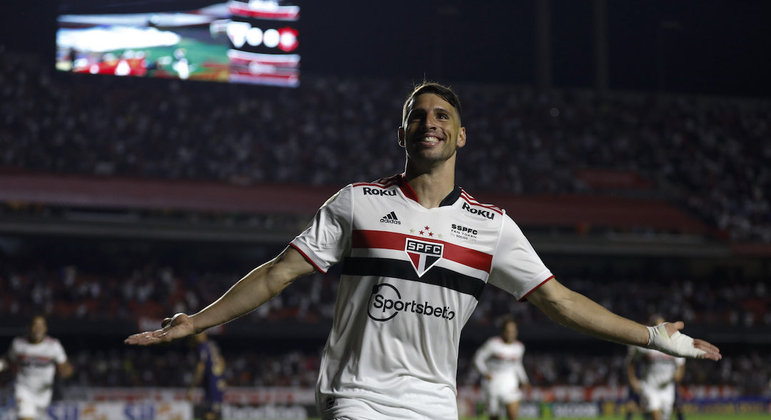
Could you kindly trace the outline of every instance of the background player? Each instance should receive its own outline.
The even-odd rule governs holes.
[[[629,384],[627,391],[627,399],[624,405],[624,420],[632,420],[635,415],[643,413],[640,403],[640,397],[639,390]],[[639,377],[638,373],[639,369],[639,364],[633,361],[631,363],[628,359],[626,369],[634,369],[634,377]],[[631,354],[633,347],[630,345],[628,354]],[[626,373],[627,378],[633,377],[627,372]]]
[[[209,338],[206,333],[202,332],[192,337],[198,357],[188,397],[193,402],[193,392],[196,387],[203,386],[203,400],[195,406],[195,417],[204,420],[217,420],[221,419],[222,406],[226,384],[223,376],[225,369],[225,361],[217,344]]]
[[[473,360],[475,366],[483,376],[483,387],[488,414],[491,420],[497,420],[504,408],[509,420],[516,420],[518,416],[519,406],[522,395],[520,384],[524,385],[529,388],[529,381],[522,362],[525,349],[524,343],[517,340],[518,328],[516,321],[507,317],[503,322],[500,335],[492,337],[485,342],[476,352]]]
[[[517,299],[529,301],[559,324],[606,340],[655,348],[681,355],[720,360],[719,348],[679,333],[684,326],[681,321],[648,327],[617,315],[559,283],[541,261],[517,225],[502,209],[477,202],[455,183],[456,152],[466,144],[466,130],[461,124],[461,106],[456,94],[445,86],[427,82],[415,88],[404,103],[397,143],[406,150],[405,173],[371,183],[359,183],[346,186],[324,204],[306,230],[296,237],[277,257],[251,271],[214,302],[194,315],[178,314],[163,321],[161,329],[134,334],[126,339],[126,344],[145,345],[167,342],[206,330],[245,315],[270,300],[298,278],[319,271],[325,273],[332,266],[344,261],[332,327],[322,358],[317,390],[317,405],[324,419],[356,418],[445,419],[458,417],[456,379],[460,333],[476,306],[482,287],[488,282],[507,291]],[[398,213],[399,225],[379,223],[383,214]],[[475,239],[452,232],[453,224],[475,232]]]
[[[683,377],[685,366],[685,359],[680,357],[674,357],[655,350],[632,346],[629,350],[627,365],[627,373],[630,386],[640,394],[641,406],[643,412],[651,416],[652,420],[668,420],[671,416],[675,400],[675,388]],[[636,362],[640,363],[641,377],[638,378],[635,367]],[[663,317],[653,317],[654,325],[663,322]]]
[[[47,336],[47,322],[43,316],[38,315],[33,317],[28,327],[27,335],[14,338],[6,356],[0,360],[0,371],[8,365],[16,369],[15,386],[15,396],[18,420],[34,420],[39,418],[51,403],[55,375],[58,373],[61,378],[65,379],[72,375],[73,369],[67,359],[66,353],[58,339]]]

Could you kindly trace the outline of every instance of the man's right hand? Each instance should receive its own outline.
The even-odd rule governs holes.
[[[146,331],[141,333],[133,334],[124,340],[124,344],[135,345],[139,345],[143,346],[169,342],[191,335],[196,333],[192,320],[189,316],[183,313],[177,313],[173,317],[164,319],[162,323],[162,328],[154,331]]]
[[[710,343],[699,339],[694,339],[686,335],[678,332],[685,327],[683,321],[678,321],[673,323],[667,322],[662,323],[655,326],[648,326],[649,336],[649,341],[647,347],[675,356],[684,357],[706,359],[717,361],[721,360],[722,356],[718,348]]]

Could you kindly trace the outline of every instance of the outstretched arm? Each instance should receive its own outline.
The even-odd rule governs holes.
[[[486,341],[476,352],[473,357],[473,363],[476,368],[482,376],[489,378],[489,373],[486,362],[490,355],[489,344],[488,346],[489,341]]]
[[[682,381],[684,376],[685,370],[685,365],[684,363],[679,365],[678,366],[673,379],[676,384],[680,384]]]
[[[153,331],[147,331],[129,336],[124,342],[133,345],[148,345],[172,341],[187,336],[201,332],[211,327],[226,323],[250,312],[278,294],[298,277],[314,272],[314,267],[294,248],[288,247],[277,257],[253,270],[237,282],[216,301],[194,315],[177,314],[173,317],[164,320],[161,329]]]
[[[65,362],[57,364],[57,372],[60,376],[62,379],[66,379],[73,375],[74,371],[74,370],[73,366],[68,362],[70,361],[65,361]]]
[[[635,360],[632,354],[627,357],[626,366],[626,372],[628,381],[631,388],[637,393],[641,393],[641,387],[636,373],[635,366]],[[629,352],[633,353],[634,349]]]
[[[551,319],[570,328],[602,339],[619,343],[651,348],[677,356],[720,360],[721,356],[718,348],[704,340],[694,340],[678,331],[684,327],[683,322],[665,323],[655,327],[648,327],[613,313],[588,298],[565,287],[555,279],[551,279],[528,296],[528,300],[534,304]]]
[[[187,396],[188,400],[193,400],[194,391],[203,381],[205,370],[205,363],[199,360],[196,364],[192,380],[188,389]]]

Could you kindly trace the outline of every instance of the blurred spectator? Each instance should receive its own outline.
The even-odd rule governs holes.
[[[226,181],[235,183],[274,182],[341,186],[356,180],[368,180],[402,170],[401,153],[395,145],[397,121],[384,117],[400,107],[403,82],[380,80],[349,80],[306,77],[298,90],[104,77],[79,77],[51,72],[34,58],[5,52],[0,56],[0,147],[0,166],[44,172]],[[456,88],[470,105],[465,111],[472,147],[463,150],[465,164],[459,169],[458,182],[471,190],[527,194],[606,192],[576,175],[586,168],[623,171],[640,177],[654,186],[647,191],[612,191],[616,193],[653,194],[676,202],[736,239],[771,242],[771,171],[767,164],[771,156],[770,100],[667,95],[619,92],[601,96],[588,90],[570,90],[541,93],[525,87],[459,84]]]
[[[69,352],[76,374],[70,381],[70,386],[125,387],[179,387],[180,379],[189,380],[196,358],[187,350],[177,347],[165,349],[160,356],[157,352],[149,353],[144,349],[129,347],[118,347],[98,350],[82,349]],[[314,387],[318,371],[319,349],[265,352],[243,351],[237,343],[230,346],[223,340],[223,353],[229,362],[224,375],[230,387]],[[595,386],[624,386],[624,349],[620,345],[617,352],[609,354],[569,353],[553,348],[530,352],[523,361],[533,387],[544,387],[560,385]],[[683,385],[735,385],[743,395],[762,395],[771,375],[771,354],[762,350],[747,350],[726,355],[716,368],[694,360],[683,381]],[[473,348],[461,352],[458,371],[458,386],[472,386],[479,383],[479,374],[472,365]],[[170,363],[171,359],[185,361],[185,363]]]
[[[165,314],[199,310],[203,304],[217,298],[239,278],[236,267],[220,270],[198,268],[191,264],[181,269],[170,265],[143,262],[123,269],[80,268],[74,265],[51,268],[40,265],[19,269],[7,262],[0,265],[0,317],[28,317],[40,310],[61,320],[131,320],[140,313],[149,318],[161,319]],[[612,311],[634,319],[645,319],[648,313],[661,313],[671,319],[681,319],[688,323],[708,324],[718,327],[771,327],[771,300],[765,278],[746,278],[740,273],[733,273],[730,282],[720,268],[709,274],[693,278],[683,274],[668,274],[652,269],[621,274],[599,269],[595,272],[579,275],[567,273],[559,276],[563,282],[578,292],[591,297]],[[251,319],[277,321],[287,320],[302,323],[331,322],[337,281],[335,275],[317,273],[302,280],[310,291],[289,289],[246,317]],[[484,291],[478,306],[469,321],[470,325],[487,325],[498,316],[511,315],[525,322],[548,324],[548,319],[530,305],[513,303],[509,294],[493,286],[487,286]],[[699,293],[693,292],[697,281]]]
[[[389,117],[401,106],[404,81],[320,79],[307,74],[298,90],[102,77],[79,77],[51,72],[38,58],[0,51],[0,170],[217,181],[241,184],[272,182],[338,186],[402,171],[403,156],[396,144],[396,121]],[[469,105],[463,108],[471,145],[461,151],[465,163],[456,176],[459,184],[473,191],[496,191],[513,194],[623,194],[665,198],[691,211],[735,240],[771,242],[770,100],[615,92],[603,96],[584,90],[541,92],[515,85],[454,85]],[[136,313],[156,315],[195,310],[219,296],[244,271],[238,268],[206,269],[160,261],[95,267],[69,262],[62,264],[20,264],[6,258],[0,261],[0,317],[24,318],[40,310],[60,320],[129,320]],[[731,327],[771,326],[771,298],[765,279],[719,271],[698,276],[631,270],[624,273],[594,272],[560,274],[560,280],[618,313],[637,320],[655,312],[689,322]],[[96,386],[177,386],[190,370],[140,348],[119,347],[71,351],[70,358],[76,366],[73,382]],[[281,354],[231,353],[223,346],[228,363],[225,379],[234,386],[313,386],[318,368],[317,350]],[[531,351],[524,361],[534,386],[623,384],[623,355],[597,356]],[[253,319],[314,324],[330,320],[337,283],[334,276],[317,274],[305,280],[312,293],[288,289],[265,307],[246,316]],[[771,364],[768,353],[750,351],[726,355],[716,369],[688,369],[684,384],[734,384],[759,395],[767,387]],[[469,325],[484,326],[501,314],[509,314],[531,326],[547,322],[528,304],[512,304],[510,295],[488,286]],[[650,183],[650,188],[603,189],[576,175],[586,168],[630,172]],[[249,221],[259,226],[294,226],[296,219],[256,215]],[[459,385],[471,385],[476,379],[467,353],[459,362]],[[179,352],[191,365],[195,360]],[[185,351],[171,346],[167,352]]]

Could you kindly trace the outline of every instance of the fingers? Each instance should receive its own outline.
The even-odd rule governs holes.
[[[161,326],[163,327],[161,328],[165,328],[171,325],[172,326],[174,325],[176,320],[182,316],[187,316],[183,313],[178,313],[169,318],[165,318],[162,322]]]
[[[684,328],[684,324],[681,320],[676,322],[665,322],[664,324],[666,329],[669,336],[671,336],[676,332]]]
[[[673,323],[666,322],[653,327],[648,327],[651,339],[648,347],[661,351],[665,353],[681,357],[697,358],[718,361],[722,359],[719,349],[715,346],[703,340],[695,339],[679,332],[685,325],[681,320]]]
[[[164,330],[156,330],[154,331],[148,331],[140,333],[134,334],[125,339],[124,342],[126,344],[133,345],[137,345],[144,346],[169,341],[166,335]]]
[[[695,348],[702,350],[705,352],[701,357],[702,358],[711,360],[718,361],[722,359],[719,348],[706,341],[698,339],[694,339],[693,344]]]
[[[700,350],[706,352],[699,356],[699,358],[711,360],[718,361],[722,359],[719,348],[706,341],[698,339],[693,339],[693,347]],[[673,323],[668,323],[667,330],[670,336],[675,332],[680,330],[684,328],[684,324],[681,320]]]
[[[187,315],[182,313],[178,313],[170,318],[165,318],[162,322],[162,328],[158,330],[139,333],[130,336],[124,340],[124,344],[144,346],[172,341],[177,338],[187,335],[184,325],[188,319]]]

